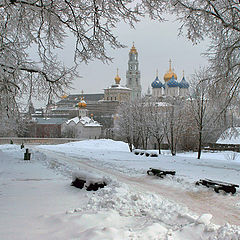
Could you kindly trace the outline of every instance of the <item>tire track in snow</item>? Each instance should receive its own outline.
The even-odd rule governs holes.
[[[111,169],[102,168],[98,166],[95,166],[90,163],[85,162],[89,158],[79,158],[71,156],[68,156],[64,153],[42,149],[37,148],[37,150],[56,160],[61,162],[70,163],[88,170],[94,171],[106,176],[107,173],[109,177],[116,178],[120,182],[128,184],[133,191],[139,191],[150,192],[161,195],[163,197],[176,202],[179,204],[185,205],[191,211],[199,215],[201,215],[205,213],[209,213],[213,215],[212,223],[223,225],[227,222],[232,225],[240,225],[240,209],[236,207],[240,199],[238,195],[233,196],[229,195],[216,194],[214,191],[202,191],[200,190],[196,192],[191,191],[187,191],[181,188],[173,187],[160,182],[158,183],[153,182],[150,178],[146,177],[130,177],[125,174],[115,171]]]

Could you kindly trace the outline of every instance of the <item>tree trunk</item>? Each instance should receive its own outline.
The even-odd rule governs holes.
[[[158,146],[159,154],[161,154],[161,148],[160,150],[161,145],[161,141],[158,139],[157,138]]]
[[[145,149],[145,144],[144,137],[141,138],[142,142],[142,149]]]
[[[202,128],[199,132],[199,136],[198,147],[198,155],[197,159],[200,159],[201,155],[201,151],[202,139]]]
[[[130,138],[127,138],[127,142],[129,147],[130,152],[132,152],[133,151],[132,146],[132,141],[131,143]]]
[[[175,151],[174,150],[174,135],[172,127],[171,129],[171,152],[172,156],[176,155]]]

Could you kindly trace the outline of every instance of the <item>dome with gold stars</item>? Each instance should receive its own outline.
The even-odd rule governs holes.
[[[177,76],[173,71],[171,65],[171,59],[169,63],[169,68],[168,72],[164,75],[164,81],[167,82],[168,82],[173,76],[175,80],[177,80]]]

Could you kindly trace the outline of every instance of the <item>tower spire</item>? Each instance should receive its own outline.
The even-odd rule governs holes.
[[[130,52],[131,53],[137,54],[137,51],[135,47],[134,43],[134,41],[131,49]]]
[[[131,96],[131,100],[141,99],[141,88],[140,75],[138,57],[138,53],[136,47],[135,49],[135,44],[133,41],[133,44],[130,50],[129,55],[128,65],[128,69],[126,73],[126,83],[127,81],[126,87],[132,89]]]
[[[156,69],[156,77],[158,77],[158,69]]]
[[[169,63],[169,71],[172,71],[172,65],[171,67],[172,62],[170,58]]]

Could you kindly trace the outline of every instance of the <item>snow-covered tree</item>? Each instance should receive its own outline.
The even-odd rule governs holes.
[[[187,108],[190,109],[189,113],[196,126],[198,138],[198,160],[201,156],[201,151],[202,143],[208,141],[210,134],[214,134],[214,133],[220,125],[221,127],[222,117],[221,105],[220,103],[222,99],[217,95],[213,95],[215,89],[211,83],[211,79],[205,69],[201,69],[193,76],[191,86],[191,90],[192,92],[187,103]]]
[[[208,56],[210,65],[209,64],[208,72],[211,77],[210,82],[215,84],[218,89],[218,94],[225,94],[226,98],[225,105],[227,105],[231,100],[233,96],[239,93],[240,73],[240,2],[237,0],[223,0],[219,1],[213,0],[171,0],[171,12],[177,15],[178,20],[182,23],[181,31],[185,28],[187,37],[196,43],[204,39],[210,40],[210,45],[206,55]]]
[[[151,105],[150,103],[148,108],[149,124],[149,128],[150,134],[157,142],[159,154],[161,154],[161,144],[163,140],[164,136],[164,119],[166,108],[164,107],[160,107],[155,103],[153,102]]]
[[[179,143],[180,137],[183,131],[184,126],[183,122],[184,116],[184,112],[182,108],[183,103],[181,99],[172,99],[172,104],[166,108],[163,119],[164,133],[164,134],[166,138],[172,155],[176,155],[178,143]]]
[[[21,99],[23,95],[29,95],[29,105],[33,95],[44,96],[51,100],[52,96],[62,94],[66,88],[70,86],[71,81],[78,76],[76,69],[77,64],[84,62],[86,63],[94,59],[98,59],[104,62],[111,60],[111,57],[106,54],[106,45],[115,48],[124,47],[118,40],[113,31],[119,21],[124,21],[132,25],[137,21],[137,17],[143,15],[143,8],[138,4],[133,4],[134,1],[124,0],[119,1],[111,0],[107,1],[103,0],[73,0],[69,1],[51,0],[0,0],[0,7],[0,94],[5,98],[13,97],[13,102],[17,102]],[[73,67],[68,67],[59,59],[58,50],[64,48],[64,43],[67,38],[73,36],[75,40],[74,53],[73,59],[75,63]],[[13,115],[10,111],[19,111],[9,106],[8,109],[4,108],[4,115],[8,116]]]
[[[124,103],[120,105],[118,113],[118,117],[115,123],[114,130],[115,133],[117,137],[118,137],[122,140],[128,143],[129,149],[132,152],[133,141],[134,127],[133,115],[132,108],[130,104],[124,104]]]

